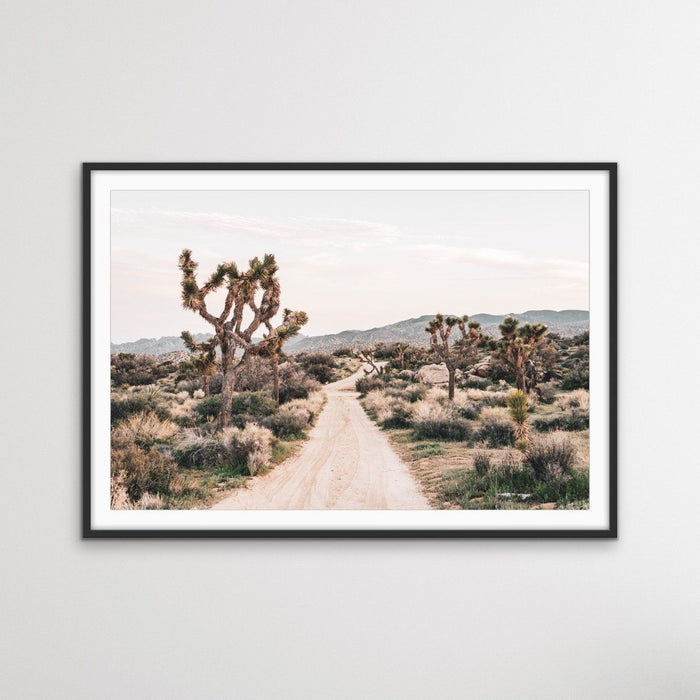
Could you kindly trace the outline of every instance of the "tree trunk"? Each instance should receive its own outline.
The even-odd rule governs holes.
[[[277,355],[273,357],[273,389],[275,402],[279,406],[280,401],[279,392],[279,368]]]
[[[234,365],[235,353],[236,347],[224,352],[222,347],[222,370],[223,374],[222,391],[222,401],[218,419],[218,429],[220,430],[231,425],[232,408],[232,400],[235,392],[236,382],[242,368],[245,354],[238,365]]]
[[[236,375],[230,370],[225,369],[223,375],[222,394],[222,399],[220,411],[218,419],[218,427],[220,430],[226,427],[230,426],[232,413],[232,401],[235,391]]]
[[[203,389],[205,396],[209,396],[210,394],[210,388],[211,376],[207,374],[203,376]]]
[[[448,367],[448,375],[449,379],[448,388],[448,398],[451,402],[454,400],[455,390],[455,383],[456,369]]]
[[[527,394],[528,393],[527,389],[524,369],[518,368],[516,382],[517,389]]]

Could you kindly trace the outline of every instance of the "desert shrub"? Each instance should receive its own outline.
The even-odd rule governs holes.
[[[225,458],[220,441],[217,436],[204,433],[199,430],[187,430],[178,442],[174,451],[174,456],[180,466],[187,468],[197,468],[217,466],[224,466]]]
[[[411,426],[412,416],[412,412],[410,403],[401,399],[395,399],[391,403],[386,412],[378,416],[378,421],[381,426],[385,428],[405,428]]]
[[[154,383],[157,379],[167,376],[173,368],[172,363],[158,363],[154,357],[147,355],[139,355],[127,353],[119,353],[110,357],[111,379],[115,386],[127,385],[134,386]]]
[[[112,449],[111,458],[111,476],[112,488],[111,501],[115,507],[123,507],[127,504],[120,498],[119,489],[123,488],[130,502],[138,502],[147,492],[153,494],[164,494],[168,492],[170,483],[176,471],[176,464],[170,455],[154,446],[145,450],[133,443],[120,448]]]
[[[589,370],[576,368],[566,372],[562,376],[560,380],[560,387],[564,390],[569,391],[579,389],[589,389]]]
[[[206,394],[205,393],[203,389],[196,389],[193,393],[193,398],[196,399],[200,399],[204,398]]]
[[[482,477],[488,473],[491,465],[491,459],[489,454],[484,451],[478,451],[473,454],[474,467],[477,474]]]
[[[458,383],[461,388],[467,388],[484,389],[489,385],[490,381],[489,379],[473,375],[463,375]]]
[[[203,380],[199,377],[195,377],[191,378],[188,378],[177,381],[175,388],[177,392],[187,392],[188,396],[193,397],[195,391],[203,387]]]
[[[263,425],[272,431],[274,435],[281,438],[298,437],[303,436],[305,430],[310,424],[310,417],[309,412],[301,408],[291,406],[288,404],[281,407],[277,413],[268,417],[263,421]]]
[[[320,383],[305,373],[302,368],[289,361],[280,366],[280,403],[284,404],[293,400],[300,399],[306,399],[314,393],[319,391],[321,387]]]
[[[307,428],[312,425],[313,421],[323,405],[324,397],[322,392],[315,392],[306,399],[295,399],[281,406],[276,413],[266,417],[261,421],[263,425],[272,430],[276,437],[284,438],[303,437]]]
[[[524,464],[534,475],[538,480],[545,480],[566,475],[573,470],[576,457],[576,447],[568,436],[558,435],[554,435],[544,438],[534,438],[525,457]]]
[[[321,352],[316,353],[301,353],[294,358],[304,369],[306,374],[322,384],[332,382],[336,376],[336,370],[339,366],[335,356],[329,353]]]
[[[390,403],[390,398],[382,389],[375,389],[368,392],[364,400],[364,405],[372,414],[376,415],[383,410],[388,410]]]
[[[415,439],[437,439],[463,441],[470,441],[473,435],[472,425],[468,420],[458,417],[454,408],[450,405],[445,405],[429,400],[424,400],[415,404],[412,421],[414,435]]]
[[[478,389],[467,389],[466,392],[468,398],[473,401],[477,402],[483,406],[492,406],[490,407],[500,406],[505,407],[508,398],[509,392],[503,391],[494,391]]]
[[[481,424],[476,433],[476,438],[487,443],[489,447],[493,448],[510,446],[514,444],[515,438],[512,424],[506,413],[501,409],[496,409],[492,408],[483,410],[481,416]]]
[[[128,417],[117,424],[112,430],[111,439],[113,447],[118,449],[136,446],[144,450],[148,450],[154,446],[170,442],[178,431],[178,426],[170,420],[161,420],[155,412],[149,411],[142,411]]]
[[[537,385],[535,389],[538,400],[544,404],[549,404],[553,403],[559,391],[559,389],[555,382],[551,381],[549,382],[545,382]]]
[[[132,394],[121,399],[117,398],[112,398],[110,403],[111,409],[111,421],[112,425],[131,415],[145,411],[149,411],[155,413],[161,420],[165,420],[169,418],[169,412],[167,408],[163,403],[162,398],[158,391],[144,390]]]
[[[516,453],[509,453],[497,465],[484,469],[482,464],[481,472],[475,470],[451,470],[443,474],[438,490],[442,498],[467,509],[487,509],[491,510],[525,508],[545,502],[556,502],[559,507],[569,507],[573,504],[586,504],[589,497],[589,470],[566,469],[569,461],[565,454],[548,454],[542,462],[543,466],[538,473],[526,462],[521,462]]]
[[[267,358],[253,356],[247,358],[245,363],[240,369],[236,384],[236,388],[241,391],[249,391],[256,392],[268,389],[272,386],[273,378],[273,371],[272,366]]]
[[[181,426],[192,427],[196,422],[196,417],[195,408],[197,405],[197,401],[193,399],[188,398],[180,403],[174,403],[169,409],[171,419]]]
[[[221,407],[222,399],[220,394],[205,397],[196,405],[195,410],[200,419],[206,422],[215,419],[219,414]]]
[[[245,391],[235,394],[232,400],[232,415],[241,414],[258,417],[267,416],[275,412],[277,407],[274,400],[267,394],[263,392],[256,392]]]
[[[582,409],[575,408],[562,413],[538,417],[533,420],[533,426],[540,432],[551,432],[556,430],[575,431],[585,430],[589,428],[589,411]]]
[[[210,386],[209,390],[211,395],[216,394],[220,394],[222,390],[223,382],[223,374],[220,372],[216,372],[211,376],[210,381]]]
[[[367,394],[371,391],[383,389],[386,385],[384,381],[376,374],[372,374],[361,378],[356,381],[356,390],[362,394]]]
[[[226,451],[230,464],[245,464],[251,476],[255,476],[262,468],[268,465],[272,451],[273,434],[268,428],[254,424],[249,424],[244,428],[226,428],[221,435],[221,443]]]
[[[556,400],[557,406],[563,410],[571,408],[579,408],[589,410],[590,402],[589,392],[584,389],[577,389],[568,394],[558,396]]]

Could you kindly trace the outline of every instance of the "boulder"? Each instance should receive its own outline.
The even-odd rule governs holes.
[[[470,370],[470,374],[483,378],[488,377],[491,369],[490,365],[490,361],[486,360],[477,364]]]
[[[421,383],[432,385],[444,385],[448,384],[449,378],[449,374],[447,368],[444,364],[431,364],[422,366],[416,373],[416,380]]]

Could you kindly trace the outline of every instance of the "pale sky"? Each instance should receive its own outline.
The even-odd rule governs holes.
[[[352,191],[114,191],[111,200],[111,323],[112,343],[179,334],[183,330],[206,332],[212,328],[197,315],[182,308],[177,263],[180,251],[188,246],[199,263],[198,280],[203,283],[218,263],[234,261],[245,270],[250,257],[273,253],[279,265],[283,307],[306,311],[311,319],[302,332],[311,336],[351,329],[366,329],[436,312],[463,314],[521,312],[530,309],[588,309],[588,192],[582,191]],[[211,312],[220,313],[220,298],[208,303]]]

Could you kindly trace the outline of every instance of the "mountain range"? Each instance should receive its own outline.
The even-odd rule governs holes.
[[[425,315],[416,318],[408,319],[391,324],[366,330],[346,330],[339,333],[317,336],[306,336],[301,334],[289,340],[285,346],[285,351],[290,354],[305,352],[331,351],[344,347],[370,345],[381,342],[388,343],[398,341],[410,342],[422,345],[428,345],[428,336],[424,329],[434,315]],[[565,336],[572,336],[589,329],[589,312],[581,310],[531,310],[522,313],[498,315],[488,314],[478,314],[470,316],[470,320],[481,322],[483,332],[498,337],[498,326],[507,315],[512,315],[522,323],[545,323],[550,331]],[[136,341],[117,344],[111,343],[111,354],[126,353],[159,355],[184,350],[184,343],[179,336],[166,336],[158,339],[140,339]],[[212,334],[199,333],[194,336],[198,342],[208,339]]]

